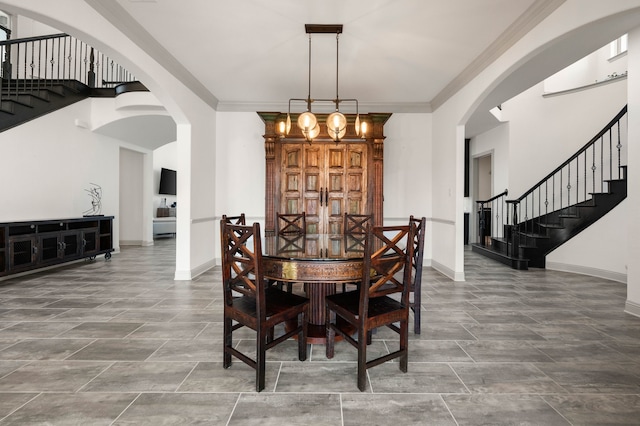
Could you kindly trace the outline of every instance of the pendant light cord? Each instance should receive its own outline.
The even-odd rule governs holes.
[[[339,87],[339,81],[338,83],[339,77],[339,33],[336,33],[336,101],[335,99],[336,107],[336,111],[340,110],[339,109],[339,97],[338,93]]]
[[[309,64],[308,69],[308,91],[307,106],[307,110],[311,112],[311,100],[310,96],[311,86],[311,34],[309,34],[309,55],[308,60]]]

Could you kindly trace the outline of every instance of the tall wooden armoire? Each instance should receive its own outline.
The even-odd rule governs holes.
[[[316,114],[321,125],[320,135],[311,142],[307,142],[295,124],[288,135],[278,134],[279,123],[287,119],[285,113],[258,112],[265,124],[266,189],[265,194],[265,235],[274,234],[276,213],[306,213],[307,233],[313,234],[324,233],[342,234],[344,213],[359,214],[373,214],[375,225],[382,225],[383,216],[383,146],[384,140],[383,127],[391,114],[385,113],[360,114],[360,120],[367,123],[366,139],[356,136],[354,129],[355,114],[347,114],[348,123],[347,134],[338,144],[329,138],[325,126],[326,114]],[[298,116],[292,114],[291,121],[295,123]]]

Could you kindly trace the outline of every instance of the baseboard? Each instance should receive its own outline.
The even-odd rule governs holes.
[[[629,314],[633,315],[637,317],[640,317],[640,304],[627,300],[625,304],[625,312]]]
[[[142,240],[121,240],[123,239],[119,240],[119,244],[122,246],[143,246],[144,244]]]
[[[456,272],[445,266],[431,259],[424,259],[423,262],[423,266],[428,266],[433,268],[439,272],[450,278],[454,281],[461,282],[465,280],[464,272]]]
[[[192,280],[215,266],[215,259],[211,259],[213,260],[208,261],[194,268],[189,271],[182,271],[176,270],[174,280],[183,281],[187,281]]]
[[[547,261],[545,268],[549,270],[574,273],[606,279],[626,284],[627,282],[627,275],[621,273],[583,266]]]

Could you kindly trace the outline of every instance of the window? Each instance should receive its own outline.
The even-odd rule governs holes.
[[[628,42],[628,35],[626,34],[610,43],[610,60],[614,59],[623,54],[627,52]]]

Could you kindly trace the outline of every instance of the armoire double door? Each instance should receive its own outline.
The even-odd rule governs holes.
[[[277,193],[279,197],[277,205],[280,213],[295,213],[306,212],[307,233],[342,233],[344,213],[363,214],[371,212],[371,200],[368,189],[368,163],[371,156],[368,143],[311,143],[280,143],[280,187]]]

